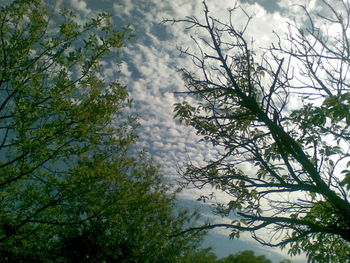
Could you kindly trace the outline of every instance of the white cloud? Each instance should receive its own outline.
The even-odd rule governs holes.
[[[87,5],[85,1],[83,0],[71,0],[70,3],[71,4],[73,8],[86,14],[87,14],[91,13],[91,9],[87,8]]]
[[[200,1],[161,1],[157,7],[162,15],[155,16],[153,11],[147,12],[135,27],[138,31],[146,34],[141,37],[142,41],[131,46],[128,51],[130,61],[139,71],[138,79],[126,80],[132,92],[132,97],[142,102],[136,110],[142,114],[143,118],[142,124],[144,128],[141,137],[143,144],[154,155],[156,160],[160,162],[166,175],[178,178],[176,168],[190,159],[193,164],[203,164],[203,160],[210,160],[216,153],[203,143],[198,142],[199,138],[194,134],[193,130],[183,126],[178,126],[173,119],[173,104],[179,99],[170,92],[184,89],[178,73],[176,73],[175,66],[182,66],[189,69],[193,68],[191,61],[178,57],[175,48],[177,44],[186,47],[193,46],[188,33],[183,24],[169,25],[165,29],[172,38],[164,40],[152,32],[151,25],[160,21],[161,17],[168,17],[182,18],[187,15],[195,15],[203,19],[203,7]],[[273,31],[280,33],[284,32],[286,27],[285,19],[278,13],[268,13],[260,6],[256,4],[252,6],[245,5],[246,10],[252,13],[259,9],[252,22],[247,38],[255,38],[258,47],[263,46],[268,46],[273,36]],[[207,1],[213,16],[218,17],[224,21],[228,19],[226,9],[233,6],[227,1],[213,1]],[[208,187],[201,190],[193,189],[182,192],[181,197],[190,200],[194,200],[204,193],[208,193],[215,190]],[[235,18],[236,22],[244,24],[245,15],[240,11]],[[219,191],[217,195],[218,200],[226,201],[230,197]],[[229,219],[221,218],[211,215],[206,215],[217,221],[229,222]],[[253,242],[247,232],[241,237],[246,241]],[[217,229],[218,233],[227,235],[229,230]],[[273,251],[286,256],[286,252],[281,252],[277,249]],[[133,13],[132,8],[138,8],[129,6],[128,12]]]
[[[179,53],[176,49],[177,44],[183,47],[191,47],[193,43],[189,36],[190,32],[185,29],[186,24],[160,25],[162,18],[181,18],[194,15],[203,20],[203,9],[202,0],[179,0],[175,1],[169,0],[125,0],[113,2],[113,9],[105,11],[113,12],[119,22],[131,23],[136,32],[136,39],[129,44],[123,55],[128,59],[121,67],[121,81],[127,85],[136,106],[135,111],[141,115],[141,122],[142,126],[140,131],[141,145],[150,151],[155,159],[160,163],[165,174],[172,178],[178,179],[177,168],[190,159],[195,164],[203,164],[204,160],[208,160],[217,155],[217,151],[205,144],[198,141],[199,137],[195,135],[194,130],[188,127],[181,126],[173,120],[173,104],[182,99],[178,96],[173,94],[174,91],[184,91],[184,86],[176,67],[183,67],[187,69],[194,69],[192,62],[187,58],[179,57]],[[258,4],[250,5],[246,4],[242,6],[250,13],[257,12],[246,35],[249,39],[254,38],[256,42],[256,47],[268,46],[273,37],[272,30],[281,33],[286,29],[285,17],[278,13],[268,13]],[[217,0],[207,0],[211,15],[224,21],[228,21],[228,14],[227,9],[233,7],[235,1]],[[70,4],[84,15],[88,15],[92,12],[88,1],[74,0]],[[207,188],[202,191],[192,189],[182,193],[181,197],[192,200],[203,194],[203,191],[209,192],[214,190]],[[244,25],[246,18],[244,13],[238,10],[233,19],[238,26]],[[118,68],[115,64],[111,63],[104,74],[112,80],[116,77],[115,72]],[[226,200],[230,197],[223,193],[218,193],[218,200]]]

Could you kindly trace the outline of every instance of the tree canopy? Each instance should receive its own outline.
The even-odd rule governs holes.
[[[207,249],[197,250],[192,253],[188,254],[181,263],[271,263],[271,261],[263,255],[255,255],[254,251],[248,250],[238,252],[234,254],[229,255],[220,259],[218,259],[216,255],[212,252],[210,248],[205,248]],[[278,263],[291,263],[291,260],[283,260]]]
[[[188,92],[184,93],[193,97],[192,104],[185,101],[175,105],[175,117],[184,124],[194,127],[201,140],[211,144],[218,150],[219,154],[202,166],[189,163],[182,175],[187,183],[199,188],[209,185],[231,197],[229,201],[218,201],[216,211],[223,216],[234,215],[232,223],[204,225],[196,230],[224,227],[232,230],[231,238],[239,237],[240,231],[249,231],[254,239],[267,246],[289,247],[290,254],[295,255],[305,251],[310,262],[346,262],[350,257],[350,204],[349,200],[350,178],[349,166],[350,124],[349,43],[350,7],[348,1],[320,0],[320,12],[309,10],[304,6],[298,6],[305,16],[286,23],[287,33],[283,36],[276,35],[275,42],[265,49],[256,49],[253,42],[246,35],[252,17],[245,11],[247,24],[238,25],[234,15],[240,10],[237,5],[229,11],[230,21],[224,22],[211,16],[204,0],[204,18],[190,17],[177,20],[164,20],[170,22],[185,23],[192,35],[196,49],[181,47],[180,51],[191,58],[196,70],[190,71],[187,67],[181,70]],[[204,201],[216,195],[202,195]]]
[[[40,0],[19,0],[1,8],[0,17],[0,254],[1,262],[176,262],[197,246],[200,236],[189,234],[169,238],[174,233],[180,232],[192,223],[192,216],[185,211],[174,212],[175,197],[164,183],[158,168],[144,152],[134,148],[138,137],[134,130],[138,125],[136,117],[127,112],[131,102],[125,87],[116,80],[109,80],[104,74],[104,59],[120,63],[119,52],[132,35],[128,27],[115,28],[110,14],[100,14],[81,24],[70,10],[49,11],[48,4]]]
[[[220,262],[225,263],[271,263],[271,260],[267,259],[264,255],[256,256],[253,251],[249,250],[245,250],[247,251],[243,251],[236,253],[238,254],[232,254],[221,260]]]

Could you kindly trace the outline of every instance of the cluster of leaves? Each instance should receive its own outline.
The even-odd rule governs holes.
[[[217,204],[218,210],[223,216],[234,215],[236,219],[230,224],[210,224],[196,229],[209,229],[215,227],[232,228],[232,237],[238,237],[240,231],[250,231],[255,239],[264,245],[285,247],[291,245],[290,253],[294,255],[305,251],[312,262],[346,262],[350,256],[350,241],[349,162],[350,136],[349,101],[350,87],[347,73],[350,69],[349,56],[349,31],[350,7],[348,1],[332,1],[322,0],[320,4],[323,12],[319,14],[310,13],[306,7],[299,6],[305,13],[304,24],[288,23],[289,33],[283,38],[277,35],[277,41],[263,52],[255,51],[245,35],[251,18],[247,13],[247,23],[241,28],[235,25],[234,17],[239,8],[236,6],[230,10],[230,21],[226,23],[210,16],[208,8],[204,1],[204,21],[191,16],[182,20],[167,20],[171,22],[183,22],[196,31],[193,37],[198,50],[183,49],[179,50],[190,57],[199,70],[195,74],[183,68],[182,73],[189,93],[195,100],[194,105],[184,102],[175,105],[175,116],[185,124],[194,127],[201,139],[212,144],[220,153],[204,166],[188,165],[183,177],[188,183],[200,188],[207,184],[231,196],[232,200]],[[337,28],[330,38],[327,26]],[[300,105],[296,111],[294,103]],[[266,235],[266,227],[271,235]]]
[[[231,254],[226,257],[219,259],[217,259],[216,255],[209,249],[205,249],[194,252],[187,257],[180,263],[271,263],[271,259],[270,261],[266,256],[262,255],[257,256],[253,251],[249,250],[242,251],[235,254]],[[279,263],[291,263],[291,261],[289,260],[284,260]]]
[[[49,12],[43,0],[18,0],[5,7],[1,7],[0,19],[0,256],[3,262],[177,262],[189,251],[195,249],[201,236],[189,234],[170,237],[192,222],[192,216],[185,212],[174,213],[175,200],[162,181],[162,176],[151,160],[142,152],[132,154],[137,137],[134,131],[138,125],[136,117],[125,113],[130,103],[125,87],[117,82],[111,82],[103,78],[103,60],[108,57],[118,63],[118,52],[131,35],[129,28],[114,29],[110,14],[100,14],[83,24],[77,22],[73,13],[66,10]]]

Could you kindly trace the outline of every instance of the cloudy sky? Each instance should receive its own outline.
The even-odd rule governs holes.
[[[118,76],[128,88],[135,103],[135,110],[140,114],[142,127],[140,133],[142,144],[162,166],[164,173],[169,181],[174,182],[179,178],[177,171],[188,159],[195,163],[200,163],[215,155],[215,151],[209,150],[207,145],[199,143],[199,139],[192,130],[181,125],[173,119],[173,104],[183,98],[173,92],[184,91],[184,86],[177,69],[183,67],[190,69],[192,65],[191,60],[180,55],[176,47],[193,47],[190,35],[196,32],[189,32],[184,24],[160,24],[163,18],[183,18],[187,16],[195,16],[203,19],[203,7],[202,0],[71,0],[57,0],[56,5],[69,7],[77,10],[82,20],[91,17],[94,13],[102,11],[112,13],[117,25],[130,24],[136,34],[135,38],[124,51],[121,77],[116,73],[117,67],[112,63],[108,63],[106,74],[110,79],[114,79]],[[298,9],[291,5],[295,0],[242,0],[240,4],[249,14],[254,14],[254,18],[250,25],[247,37],[254,39],[256,47],[267,47],[274,38],[272,31],[282,34],[286,29],[287,20],[298,16]],[[259,254],[264,254],[276,262],[284,258],[289,258],[286,251],[274,250],[261,247],[244,234],[241,240],[229,240],[225,230],[213,230],[204,243],[212,246],[219,256],[225,256],[230,253],[234,253],[240,250],[250,249],[255,251]],[[227,21],[228,17],[227,9],[234,6],[236,0],[206,0],[212,16]],[[200,206],[194,202],[198,198],[199,192],[192,189],[184,191],[180,196],[182,205],[190,207]],[[246,18],[243,12],[236,12],[234,21],[238,27],[244,25]],[[214,220],[224,220],[213,217],[208,209],[203,209],[203,214]],[[316,8],[315,1],[307,1],[307,7]],[[305,262],[304,257],[292,258],[293,262]]]

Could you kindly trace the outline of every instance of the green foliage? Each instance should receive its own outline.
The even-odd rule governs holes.
[[[210,248],[205,248],[207,249],[202,249],[190,252],[179,262],[182,263],[215,263],[219,262],[215,254],[215,253],[212,252]]]
[[[186,69],[181,70],[188,92],[194,103],[183,102],[175,105],[175,117],[185,124],[194,127],[201,140],[212,145],[219,154],[201,166],[188,164],[182,176],[188,183],[200,189],[207,184],[231,196],[231,200],[216,204],[218,212],[223,216],[236,216],[230,224],[208,224],[199,229],[221,227],[232,228],[231,238],[239,238],[240,231],[249,231],[255,239],[263,245],[289,247],[292,256],[306,251],[309,262],[346,262],[350,257],[350,205],[349,198],[350,180],[349,171],[350,123],[349,110],[350,100],[349,78],[346,72],[350,69],[348,45],[350,36],[346,33],[350,28],[349,20],[350,8],[346,1],[321,0],[320,4],[327,15],[317,15],[300,5],[308,24],[289,24],[290,29],[284,37],[277,36],[276,42],[262,52],[254,50],[245,32],[252,18],[247,14],[246,24],[242,27],[236,25],[234,12],[239,12],[238,6],[230,10],[230,22],[223,22],[211,16],[204,0],[204,20],[191,17],[185,19],[167,21],[185,23],[188,28],[196,30],[194,41],[198,50],[192,52],[185,48],[180,50],[191,58],[198,70],[193,73]],[[320,25],[327,27],[340,26],[331,34]],[[215,193],[200,198],[215,200]],[[271,235],[266,235],[266,228]]]
[[[194,250],[201,236],[189,234],[175,236],[186,226],[191,224],[192,216],[185,211],[174,213],[174,197],[162,182],[162,176],[149,158],[142,152],[132,154],[137,137],[134,131],[138,125],[136,117],[125,113],[130,104],[126,89],[119,83],[106,80],[103,74],[103,58],[118,60],[118,51],[131,36],[129,28],[114,29],[110,14],[100,14],[83,25],[75,21],[73,13],[65,10],[58,14],[47,11],[44,1],[36,0],[19,0],[1,8],[0,17],[0,214],[0,256],[3,262],[176,262],[190,250]]]
[[[217,258],[210,248],[205,248],[207,249],[198,250],[188,254],[180,263],[272,263],[266,256],[262,255],[257,256],[253,251],[249,250],[242,251],[235,254],[231,254],[226,257],[217,260]],[[291,263],[291,260],[284,260],[279,263]]]
[[[271,260],[267,259],[264,255],[258,256],[255,255],[253,251],[249,250],[245,250],[247,251],[243,251],[236,254],[232,254],[221,260],[220,262],[225,263],[271,263]]]

